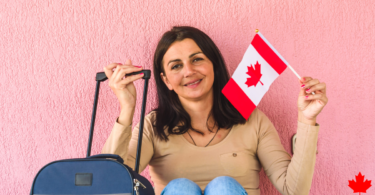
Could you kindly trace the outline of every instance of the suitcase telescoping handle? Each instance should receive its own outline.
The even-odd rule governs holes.
[[[148,86],[148,82],[151,76],[151,71],[149,70],[144,70],[136,72],[135,72],[125,75],[129,76],[142,73],[145,75],[142,78],[145,80],[144,87],[142,105],[140,121],[139,129],[139,133],[137,151],[135,168],[135,172],[139,173],[139,166],[141,149],[142,141],[143,130],[144,120],[145,110],[147,95]],[[104,72],[98,72],[96,75],[96,81],[97,81],[95,93],[93,109],[90,127],[90,130],[88,144],[87,153],[86,157],[90,157],[91,151],[92,142],[94,127],[95,122],[97,105],[100,86],[100,82],[107,80],[107,78]]]

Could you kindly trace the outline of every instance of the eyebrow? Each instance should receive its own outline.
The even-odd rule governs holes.
[[[170,61],[169,61],[167,65],[168,67],[170,63],[174,62],[181,61],[180,59],[175,59]],[[192,54],[188,57],[190,58],[197,54],[198,54],[203,52],[197,52]]]

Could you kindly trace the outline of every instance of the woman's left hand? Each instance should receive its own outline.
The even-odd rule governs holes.
[[[300,79],[301,89],[299,95],[297,105],[298,103],[298,120],[301,122],[307,123],[313,125],[315,125],[317,115],[319,114],[327,103],[328,99],[326,95],[326,84],[323,82],[322,84],[318,79],[314,79],[310,77],[304,77]],[[314,91],[315,95],[311,93]]]

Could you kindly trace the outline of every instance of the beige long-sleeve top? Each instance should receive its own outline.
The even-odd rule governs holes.
[[[198,147],[190,143],[181,135],[169,135],[169,142],[161,141],[156,137],[152,126],[156,113],[152,112],[145,116],[144,129],[140,165],[140,172],[149,164],[151,178],[154,183],[155,193],[159,195],[166,185],[172,180],[178,178],[187,178],[198,184],[203,191],[210,181],[219,176],[229,176],[234,178],[242,185],[249,195],[259,195],[259,173],[262,167],[272,183],[281,194],[296,195],[308,194],[311,186],[316,158],[317,143],[319,127],[298,122],[295,150],[293,157],[286,151],[281,143],[277,132],[273,125],[266,115],[258,109],[255,109],[245,124],[233,126],[228,135],[220,142],[214,145],[206,147]],[[116,122],[101,152],[120,155],[128,166],[134,168],[139,128],[139,123],[131,132],[131,126],[126,127]]]

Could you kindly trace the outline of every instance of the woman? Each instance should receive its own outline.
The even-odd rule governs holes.
[[[159,42],[154,55],[154,75],[156,82],[159,106],[147,115],[145,119],[140,166],[140,171],[150,164],[150,174],[154,184],[156,194],[168,195],[173,194],[214,194],[260,194],[259,185],[259,173],[262,167],[269,178],[278,191],[283,194],[309,194],[315,164],[317,141],[319,127],[316,123],[316,118],[328,101],[326,95],[326,85],[310,77],[305,77],[300,80],[301,88],[298,100],[298,121],[296,151],[293,158],[286,152],[280,141],[276,130],[268,118],[260,110],[255,109],[246,121],[220,92],[230,78],[223,59],[218,49],[210,38],[200,30],[190,27],[175,27],[170,31],[166,32]],[[103,69],[109,79],[109,85],[118,98],[121,108],[121,112],[103,148],[102,153],[112,153],[120,155],[130,167],[134,168],[138,133],[138,124],[132,133],[131,127],[136,99],[136,92],[133,83],[144,75],[135,75],[124,78],[125,74],[142,70],[141,66],[133,66],[129,59],[125,64],[113,63]]]

